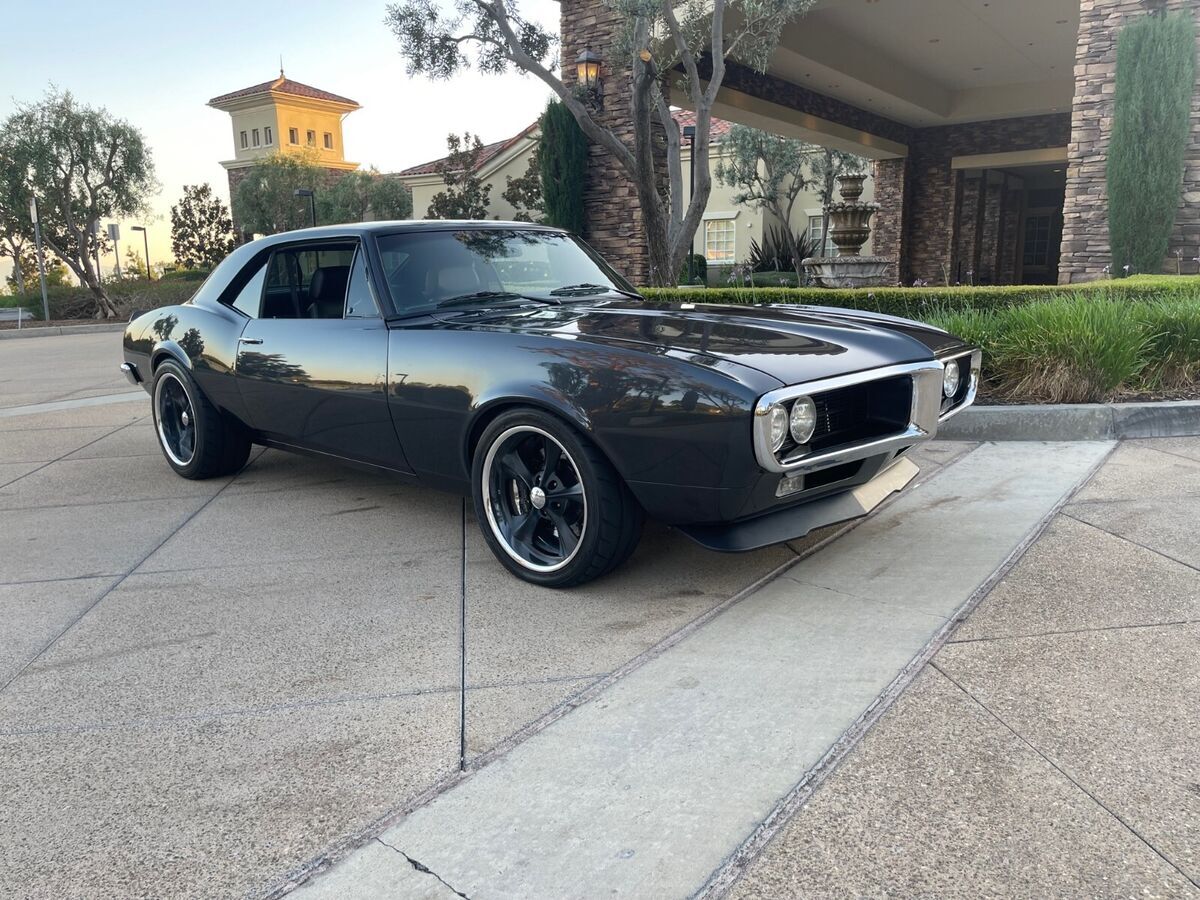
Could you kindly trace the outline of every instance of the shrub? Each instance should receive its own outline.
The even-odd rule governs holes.
[[[1050,299],[1068,290],[1073,294],[1127,301],[1200,297],[1200,276],[1145,275],[1113,281],[1092,282],[1067,289],[1051,285],[979,286],[910,288],[906,287],[866,288],[851,289],[727,287],[709,288],[700,299],[693,290],[685,299],[673,288],[646,288],[641,291],[647,298],[670,301],[678,299],[725,304],[802,304],[852,308],[919,319],[953,310],[978,309],[1000,309]]]
[[[1195,80],[1195,29],[1191,10],[1169,15],[1147,15],[1122,28],[1118,38],[1113,125],[1106,172],[1109,198],[1109,231],[1114,273],[1127,265],[1140,272],[1160,271],[1166,254],[1180,196],[1190,124],[1190,107]]]
[[[1172,390],[1194,385],[1200,377],[1200,297],[1182,299],[1159,299],[1138,304],[1134,309],[1134,315],[1150,341],[1149,363],[1141,378],[1141,386],[1150,390]]]
[[[145,310],[184,302],[194,294],[201,282],[193,280],[159,279],[152,281],[138,279],[107,283],[106,288],[121,317],[126,317],[134,310]],[[47,296],[51,320],[92,319],[95,309],[95,300],[89,289],[76,286],[49,287]],[[30,291],[25,298],[7,296],[0,298],[0,306],[23,306],[33,312],[36,317],[41,318],[41,299],[39,291]]]
[[[545,222],[581,234],[585,225],[583,194],[587,163],[588,141],[572,114],[561,101],[550,101],[540,120],[541,133],[538,154]]]
[[[798,287],[799,278],[794,271],[764,271],[766,272],[751,272],[750,279],[752,286],[759,287],[787,287],[794,288]]]
[[[761,246],[755,238],[751,240],[747,263],[753,272],[780,271],[795,272],[799,270],[802,260],[814,255],[813,245],[806,232],[791,234],[782,225],[773,225],[766,229],[763,236],[763,242]],[[793,253],[791,240],[796,242],[797,252]]]
[[[694,253],[686,256],[682,265],[678,279],[678,284],[683,285],[707,284],[707,260],[703,255]]]
[[[1065,294],[1040,303],[1013,307],[995,314],[999,321],[991,344],[992,366],[998,395],[1007,398],[1057,403],[1100,402],[1109,398],[1120,386],[1132,383],[1146,365],[1151,341],[1129,304],[1109,299]]]

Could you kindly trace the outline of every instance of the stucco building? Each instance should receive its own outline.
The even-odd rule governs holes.
[[[873,160],[877,216],[873,253],[891,258],[898,281],[1002,283],[1083,281],[1102,277],[1109,265],[1105,163],[1111,133],[1117,33],[1126,22],[1157,9],[1197,11],[1200,0],[820,0],[808,15],[787,27],[764,75],[736,63],[730,64],[714,113],[730,120],[852,152]],[[587,191],[590,240],[637,281],[646,277],[646,255],[632,186],[604,149],[593,146]],[[628,75],[611,69],[614,13],[600,0],[561,0],[562,69],[571,78],[575,57],[588,48],[602,57],[606,111],[599,115],[617,128],[628,105]],[[1200,103],[1195,98],[1184,182],[1169,259],[1200,257]]]
[[[354,100],[287,78],[281,68],[278,78],[212,98],[207,105],[229,114],[234,152],[232,157],[220,162],[228,174],[231,201],[236,195],[237,186],[256,162],[275,153],[302,152],[311,157],[334,178],[358,168],[359,163],[348,161],[345,156],[342,128],[343,119],[361,106]]]
[[[767,230],[782,223],[771,212],[732,201],[738,189],[719,183],[716,176],[718,165],[726,158],[723,140],[733,123],[715,118],[711,124],[710,169],[713,181],[708,204],[693,244],[694,252],[705,256],[708,262],[711,282],[720,283],[732,267],[749,259],[752,240],[762,244]],[[502,197],[509,178],[523,177],[537,146],[540,133],[535,122],[511,138],[482,146],[474,173],[490,187],[488,211],[490,217],[502,220],[512,220],[518,211]],[[439,169],[445,161],[445,156],[401,171],[394,176],[406,184],[412,193],[414,218],[424,218],[435,194],[446,189]],[[819,246],[822,236],[822,203],[814,191],[805,190],[798,195],[792,211],[790,226],[793,231],[806,234]],[[684,172],[688,172],[691,160],[690,146],[685,142],[680,153]],[[683,110],[676,116],[682,128],[694,124],[694,115]],[[870,200],[873,195],[872,179],[868,178],[863,199]],[[685,189],[684,202],[690,201],[690,192]],[[832,242],[826,234],[826,247],[832,249]],[[869,253],[871,246],[869,240],[863,251]]]

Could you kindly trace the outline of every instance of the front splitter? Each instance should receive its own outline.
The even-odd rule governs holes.
[[[706,548],[723,552],[744,552],[801,538],[816,529],[867,515],[891,494],[901,490],[911,482],[920,470],[910,459],[899,459],[869,481],[850,490],[740,522],[677,526],[679,531]]]

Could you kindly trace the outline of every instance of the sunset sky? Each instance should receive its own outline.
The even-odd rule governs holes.
[[[11,114],[17,103],[37,100],[51,83],[74,93],[82,102],[103,107],[139,127],[152,149],[161,190],[153,202],[154,218],[149,222],[152,262],[170,254],[169,211],[185,184],[208,181],[227,200],[227,178],[218,161],[234,155],[228,115],[204,105],[210,97],[271,79],[278,74],[280,55],[289,78],[353,98],[364,107],[345,119],[344,134],[347,158],[388,172],[444,155],[447,132],[469,130],[488,142],[514,135],[538,115],[550,93],[537,79],[516,74],[500,77],[468,74],[444,83],[408,77],[395,40],[383,22],[386,3],[381,0],[323,3],[308,0],[208,0],[204,3],[154,2],[93,3],[50,1],[11,3],[4,14],[5,40],[0,56],[0,118]],[[522,0],[522,9],[557,32],[559,5],[552,0]],[[122,226],[122,245],[128,237],[129,222]],[[0,274],[7,274],[9,265],[0,262]]]

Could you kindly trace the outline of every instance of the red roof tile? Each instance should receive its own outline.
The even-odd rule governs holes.
[[[274,92],[314,99],[359,106],[357,102],[351,99],[301,83],[285,77],[281,74],[279,78],[212,98],[208,105],[213,105],[268,92]]]
[[[733,123],[714,117],[710,117],[710,141],[718,142],[729,133]],[[681,129],[686,126],[694,126],[696,121],[695,113],[688,110],[675,110],[673,117]]]

